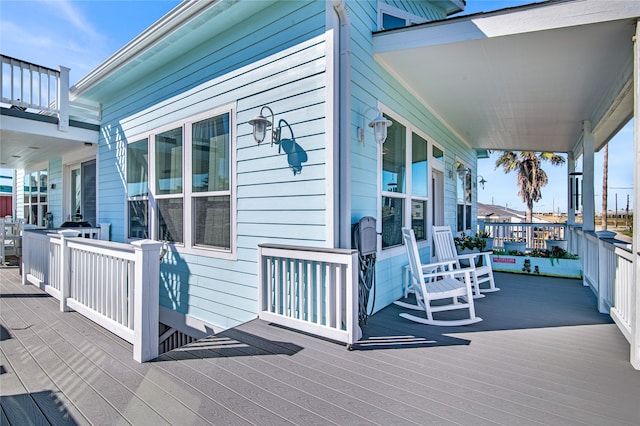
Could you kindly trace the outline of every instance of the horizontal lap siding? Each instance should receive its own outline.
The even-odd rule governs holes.
[[[60,226],[66,219],[62,217],[63,207],[63,174],[62,157],[56,157],[49,160],[48,173],[48,183],[49,185],[47,199],[48,205],[47,207],[49,212],[53,213],[53,223],[54,227]],[[56,185],[55,189],[51,188],[52,183]]]
[[[427,135],[429,140],[437,143],[445,148],[445,222],[455,228],[456,207],[455,180],[449,179],[446,170],[450,170],[455,160],[460,159],[473,168],[475,177],[476,154],[468,147],[417,98],[373,59],[372,32],[377,30],[377,12],[375,0],[367,2],[346,2],[349,8],[352,25],[351,43],[352,85],[351,91],[352,97],[352,134],[356,135],[356,129],[362,126],[362,115],[367,108],[376,106],[379,101],[400,115],[418,129]],[[352,167],[351,222],[355,224],[362,216],[371,216],[378,217],[377,206],[378,189],[377,174],[377,150],[371,129],[367,128],[365,144],[352,142]],[[403,273],[403,269],[407,262],[404,250],[397,250],[397,256],[378,258],[376,266],[376,310],[382,308],[401,296]],[[391,5],[430,20],[446,18],[443,11],[426,2],[386,1]],[[421,248],[421,256],[427,260],[431,254],[429,246]],[[369,113],[368,120],[374,117]]]
[[[222,105],[236,105],[235,128],[236,174],[233,178],[238,210],[232,219],[237,223],[237,261],[184,253],[168,253],[161,267],[160,299],[162,305],[220,327],[231,327],[255,317],[257,313],[257,244],[265,242],[326,246],[325,208],[327,199],[325,174],[326,46],[324,38],[325,6],[323,2],[279,2],[213,38],[209,44],[196,47],[177,62],[161,67],[156,78],[149,76],[133,89],[133,93],[104,107],[105,122],[100,148],[100,198],[101,218],[113,224],[114,236],[124,240],[125,186],[123,168],[127,140],[137,135]],[[301,173],[294,176],[285,153],[265,142],[259,146],[255,143],[248,120],[256,116],[262,105],[269,105],[274,111],[276,120],[285,119],[291,127],[296,141],[306,152],[309,161],[303,163]],[[283,126],[282,138],[291,138],[289,129]]]

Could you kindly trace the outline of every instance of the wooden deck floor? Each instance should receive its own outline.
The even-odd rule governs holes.
[[[155,362],[140,364],[133,362],[130,345],[75,313],[59,313],[57,301],[32,286],[21,286],[16,269],[0,269],[0,324],[2,328],[0,379],[1,424],[128,424],[141,425],[238,424],[281,425],[285,424],[398,425],[406,424],[517,425],[640,425],[640,373],[630,368],[628,343],[607,316],[596,313],[594,296],[579,281],[497,274],[499,291],[477,301],[476,306],[483,323],[457,328],[440,328],[413,324],[397,316],[401,309],[393,305],[371,317],[364,331],[365,337],[356,350],[349,352],[343,346],[267,324],[258,320],[163,355]]]

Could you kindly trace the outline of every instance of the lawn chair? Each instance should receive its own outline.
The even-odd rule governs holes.
[[[411,284],[415,293],[416,301],[415,305],[399,301],[393,302],[402,307],[415,310],[425,310],[426,318],[421,317],[406,313],[399,314],[403,318],[423,324],[439,326],[461,326],[476,323],[483,320],[476,316],[471,281],[472,268],[460,269],[454,269],[454,261],[439,262],[425,265],[421,264],[413,229],[403,228],[402,232],[409,260]],[[468,309],[469,317],[464,319],[440,320],[435,320],[432,313],[459,309]],[[451,303],[432,305],[433,300],[451,299]]]
[[[484,296],[480,293],[494,292],[500,290],[495,285],[490,256],[491,251],[485,251],[476,253],[462,254],[458,254],[456,248],[452,232],[449,226],[433,226],[433,238],[436,258],[439,262],[448,261],[455,261],[455,268],[461,268],[460,260],[465,260],[469,262],[469,266],[474,268],[472,275],[472,284],[474,288],[476,298]],[[481,288],[480,285],[489,282],[489,288]],[[479,260],[481,257],[483,261],[481,266],[479,266]]]

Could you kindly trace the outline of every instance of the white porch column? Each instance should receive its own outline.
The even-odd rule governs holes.
[[[133,353],[134,360],[138,362],[145,362],[158,357],[159,334],[159,271],[160,265],[159,256],[162,243],[150,240],[141,240],[130,243],[135,247],[136,258],[135,262],[134,295],[133,328],[134,332]]]
[[[635,157],[634,166],[634,174],[633,227],[633,253],[635,276],[633,282],[635,285],[635,296],[632,300],[632,307],[634,315],[632,315],[630,350],[630,361],[634,368],[640,370],[640,285],[638,285],[638,278],[640,278],[640,221],[638,215],[640,211],[640,47],[638,41],[640,37],[640,21],[636,22],[636,34],[634,38],[634,153]]]
[[[583,123],[583,210],[583,232],[594,231],[595,227],[595,211],[594,188],[594,159],[595,143],[590,121],[586,120]]]
[[[60,77],[58,84],[57,103],[58,101],[58,130],[65,132],[67,132],[69,127],[69,76],[70,68],[59,66]]]
[[[575,216],[577,207],[574,203],[576,197],[572,195],[572,181],[571,177],[575,170],[575,160],[573,151],[569,151],[567,159],[567,189],[568,187],[567,195],[568,199],[567,200],[568,215],[567,220],[568,224],[572,225],[576,223]]]

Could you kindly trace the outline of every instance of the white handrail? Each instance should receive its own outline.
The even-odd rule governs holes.
[[[85,232],[86,228],[68,228],[56,234],[25,230],[23,237],[23,284],[31,283],[39,286],[59,300],[61,312],[68,311],[72,309],[133,344],[133,358],[140,363],[158,357],[159,289],[159,254],[162,243],[146,240],[125,244],[77,237],[80,231]],[[90,232],[93,237],[98,235]]]
[[[259,249],[258,288],[259,317],[265,320],[351,345],[361,338],[362,333],[358,324],[358,256],[356,250],[336,249],[327,249],[267,244],[260,244]]]

